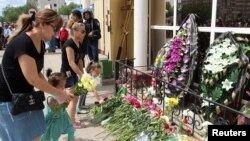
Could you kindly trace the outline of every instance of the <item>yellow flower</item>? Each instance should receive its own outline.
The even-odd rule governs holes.
[[[85,75],[84,74],[81,78],[81,82],[84,83],[89,81],[89,78]]]
[[[95,80],[91,80],[90,83],[93,87],[97,87],[95,86],[97,85]]]
[[[77,85],[79,86],[77,87],[83,87],[83,84],[79,82]]]
[[[168,106],[172,107],[176,106],[179,102],[179,99],[177,98],[168,98],[167,101]]]

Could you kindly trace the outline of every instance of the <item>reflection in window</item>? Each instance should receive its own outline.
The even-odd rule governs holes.
[[[166,25],[171,26],[173,25],[173,3],[172,6],[170,1],[166,1]]]
[[[195,71],[194,74],[201,74],[202,72],[201,68],[203,64],[205,56],[206,56],[206,51],[208,48],[210,44],[209,45],[210,41],[210,33],[206,32],[198,32],[198,49],[197,62],[197,66]],[[194,75],[193,81],[197,83],[201,82],[200,77],[199,75]]]
[[[173,31],[171,30],[172,31],[166,30],[151,30],[151,61],[152,59],[151,64],[155,63],[154,62],[155,57],[156,58],[158,52],[166,43],[167,42],[171,40],[173,36]]]
[[[165,25],[169,26],[173,25],[173,14],[174,0],[151,0],[151,24],[154,25]]]
[[[178,1],[177,8],[177,24],[180,25],[182,24],[182,22],[188,14],[193,13],[197,15],[197,22],[198,26],[210,26],[211,24],[211,17],[212,5],[212,1],[210,0],[180,0],[182,1]]]
[[[218,0],[217,5],[216,27],[250,27],[250,1],[248,0]]]

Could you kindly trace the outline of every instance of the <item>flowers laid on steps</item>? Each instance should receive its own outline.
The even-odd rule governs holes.
[[[166,112],[167,116],[172,116],[173,111],[176,105],[177,106],[179,103],[179,99],[177,98],[172,97],[172,98],[165,97],[166,107]]]
[[[201,90],[202,96],[213,101],[224,104],[224,105],[228,106],[243,94],[243,91],[245,87],[246,81],[246,72],[248,61],[248,59],[239,46],[239,44],[234,40],[234,36],[229,32],[224,34],[223,34],[208,48],[205,60],[202,69],[202,73]],[[205,116],[209,115],[211,119],[211,117],[216,116],[213,114],[220,114],[222,110],[221,110],[219,106],[214,107],[213,104],[206,104],[203,103],[202,105],[205,110]],[[234,106],[235,109],[239,108],[238,106]]]
[[[115,136],[117,141],[139,140],[140,139],[146,137],[150,140],[167,140],[172,141],[187,140],[196,140],[190,136],[185,136],[190,134],[192,132],[188,128],[184,128],[180,130],[181,125],[172,124],[169,119],[169,117],[163,114],[162,110],[151,101],[152,100],[147,99],[139,100],[133,96],[127,95],[123,96],[119,94],[114,96],[106,102],[102,104],[94,106],[91,110],[91,112],[94,117],[94,121],[100,121],[96,123],[104,123],[101,121],[105,121],[105,124],[103,126],[109,133],[109,135]],[[168,105],[172,107],[176,106],[179,102],[177,98],[169,98]],[[187,124],[186,119],[182,123]],[[183,134],[180,134],[183,129]]]

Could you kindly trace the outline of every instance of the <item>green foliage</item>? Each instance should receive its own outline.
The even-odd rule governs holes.
[[[58,9],[58,13],[62,15],[66,15],[69,16],[70,15],[72,10],[78,7],[79,7],[81,6],[74,3],[70,3],[69,5],[65,5],[61,7]]]
[[[236,69],[234,69],[231,73],[228,78],[229,81],[236,83],[238,82],[239,71],[236,67]]]
[[[102,123],[100,122],[102,121],[108,118],[108,117],[112,117],[114,113],[114,112],[116,109],[117,108],[122,104],[122,99],[119,95],[109,100],[105,103],[100,105],[94,106],[90,111],[91,113],[94,117],[93,121],[98,124]]]
[[[21,14],[25,13],[27,14],[29,9],[34,8],[32,9],[36,9],[37,8],[29,4],[25,4],[27,5],[17,7],[9,6],[11,5],[6,6],[3,10],[3,16],[1,20],[5,22],[16,22],[16,21]]]
[[[203,92],[206,96],[208,94],[208,90],[206,86],[203,84],[201,84],[201,85],[202,94]]]
[[[211,94],[212,94],[211,97],[212,95],[212,100],[215,101],[217,101],[222,95],[222,90],[221,86],[216,86],[214,90],[213,90]]]

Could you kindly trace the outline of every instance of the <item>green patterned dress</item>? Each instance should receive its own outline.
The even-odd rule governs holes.
[[[58,140],[61,135],[61,134],[65,134],[74,132],[75,130],[73,126],[72,122],[65,108],[66,107],[60,106],[58,105],[56,97],[49,95],[47,99],[47,101],[45,105],[44,115],[45,115],[46,126],[46,130],[41,139],[41,141],[51,141]],[[56,107],[53,111],[48,104],[48,99],[49,97],[54,99]]]

